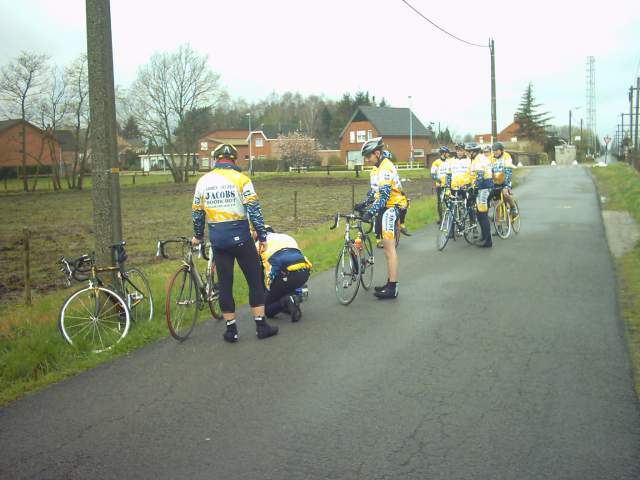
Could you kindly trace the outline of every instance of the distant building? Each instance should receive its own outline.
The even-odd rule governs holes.
[[[359,106],[340,134],[340,155],[344,162],[352,169],[356,165],[362,165],[364,161],[360,153],[362,145],[366,140],[377,137],[382,136],[389,149],[400,162],[410,162],[411,151],[410,133],[412,129],[412,134],[414,153],[414,161],[427,165],[427,156],[432,148],[429,138],[429,132],[412,111],[410,123],[410,110],[406,108],[401,108],[366,106]]]
[[[493,139],[492,134],[485,134],[475,135],[475,142],[481,144],[499,142],[517,143],[518,141],[519,124],[515,121],[506,127],[500,132],[498,134],[496,139]]]
[[[242,168],[247,169],[249,165],[249,141],[250,133],[248,129],[219,129],[202,136],[198,141],[198,161],[200,169],[208,169],[212,168],[215,162],[212,158],[213,151],[220,145],[227,143],[232,144],[238,149],[238,159],[237,164]],[[251,153],[254,160],[261,160],[274,158],[274,154],[272,146],[273,138],[268,138],[265,132],[261,130],[253,130],[251,134]]]
[[[58,163],[62,157],[62,149],[59,141],[50,133],[37,127],[29,122],[18,119],[0,120],[0,167],[23,167],[22,142],[23,129],[25,137],[26,152],[25,165],[31,167],[39,165],[46,166],[51,166]]]

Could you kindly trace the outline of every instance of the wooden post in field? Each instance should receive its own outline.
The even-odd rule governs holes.
[[[297,220],[297,204],[298,192],[296,191],[294,191],[294,220]]]
[[[355,186],[353,183],[351,186],[352,208],[352,210],[355,205]]]
[[[134,174],[132,178],[132,182],[134,186],[136,182],[136,172],[134,172]]]
[[[31,305],[32,298],[31,291],[31,282],[30,259],[30,233],[29,229],[25,227],[23,230],[24,263],[24,300],[26,305]]]

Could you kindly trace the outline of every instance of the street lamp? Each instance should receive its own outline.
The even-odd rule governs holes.
[[[568,144],[571,145],[572,145],[572,131],[571,133],[572,127],[572,110],[578,110],[582,108],[583,107],[577,106],[579,107],[573,107],[573,109],[570,109],[569,112],[569,139]]]
[[[410,95],[408,96],[409,102],[409,124],[410,146],[410,159],[411,167],[413,166],[414,156],[413,138],[412,117],[412,96]]]
[[[249,112],[245,115],[248,117],[249,125],[249,160],[250,165],[249,167],[250,173],[253,177],[253,166],[252,145],[252,138],[251,117],[251,112]]]

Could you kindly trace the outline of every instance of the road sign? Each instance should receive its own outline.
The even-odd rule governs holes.
[[[611,141],[611,137],[607,136],[605,136],[604,139],[605,144],[608,145]]]

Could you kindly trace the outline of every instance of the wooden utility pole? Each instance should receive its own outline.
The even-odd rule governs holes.
[[[497,142],[497,125],[496,102],[496,90],[495,67],[495,45],[493,39],[489,39],[489,45],[491,61],[491,131],[493,142]]]
[[[90,112],[93,167],[93,199],[96,257],[99,264],[105,265],[114,263],[109,246],[122,240],[120,197],[119,172],[117,160],[116,122],[110,6],[110,0],[86,0],[87,51],[89,82]]]

